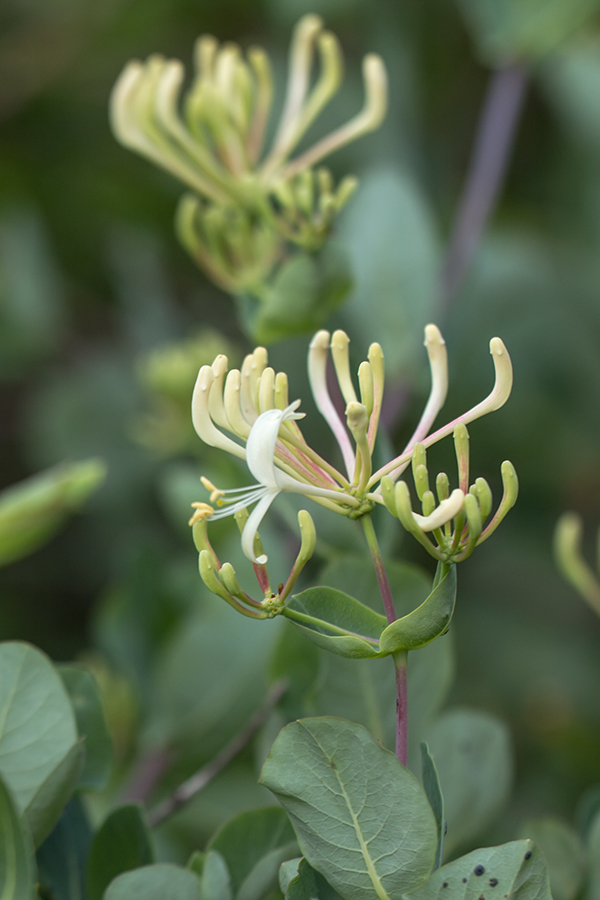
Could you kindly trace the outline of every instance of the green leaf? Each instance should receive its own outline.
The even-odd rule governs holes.
[[[89,790],[100,790],[106,787],[111,774],[113,754],[112,741],[106,723],[99,690],[96,680],[91,672],[76,666],[68,665],[56,667],[71,700],[80,738],[85,738],[85,760],[77,787]]]
[[[374,900],[414,890],[425,881],[434,863],[437,841],[435,821],[425,794],[415,778],[392,754],[382,748],[366,729],[353,723],[331,718],[312,718],[290,723],[279,735],[263,767],[260,782],[274,792],[290,816],[304,856],[346,900]]]
[[[538,79],[547,99],[551,103],[568,138],[596,150],[600,145],[600,41],[596,35],[588,32],[584,35],[582,40],[570,42],[558,52],[554,54],[539,68]]]
[[[313,642],[307,640],[301,629],[296,628],[286,622],[272,655],[270,663],[269,678],[272,684],[286,679],[288,687],[278,706],[289,720],[299,718],[312,711],[308,707],[316,692],[320,675],[322,655]]]
[[[501,900],[509,900],[513,897],[519,900],[551,900],[548,876],[542,854],[531,841],[524,840],[474,851],[446,865],[434,872],[425,886],[411,895],[411,900],[462,900],[478,897],[497,897]]]
[[[272,647],[277,639],[280,624],[250,621],[210,595],[209,601],[181,623],[160,660],[157,669],[153,719],[150,726],[152,738],[159,742],[173,742],[191,753],[185,765],[198,766],[210,758],[247,723],[249,717],[262,701],[267,689],[267,669]]]
[[[346,298],[352,285],[352,279],[346,252],[338,244],[330,243],[320,253],[313,256],[298,254],[280,268],[273,283],[265,293],[250,325],[250,329],[255,341],[267,344],[302,333],[314,331],[323,326],[328,317]]]
[[[349,595],[330,587],[312,587],[294,596],[285,608],[283,614],[297,625],[309,639],[322,648],[352,659],[376,658],[384,654],[379,653],[379,638],[387,622],[385,618]]]
[[[493,821],[508,796],[512,782],[512,748],[508,730],[501,721],[486,713],[462,709],[445,712],[426,734],[430,751],[435,760],[444,799],[445,815],[448,827],[445,843],[445,850],[447,854],[474,838]]]
[[[516,0],[458,0],[466,21],[472,32],[483,59],[491,65],[498,65],[515,59],[524,60],[536,60],[548,53],[581,29],[598,8],[597,0]]]
[[[310,715],[334,715],[362,724],[390,750],[395,746],[395,688],[394,671],[391,658],[361,661],[360,665],[331,653],[322,653],[320,676],[313,709],[307,710]],[[410,769],[418,772],[420,755],[419,746],[426,729],[446,698],[453,674],[453,654],[452,635],[448,634],[416,653],[408,654],[408,682],[410,721]],[[322,570],[323,581],[345,592],[351,591],[378,610],[382,608],[375,572],[369,560],[345,555]],[[385,561],[397,613],[406,614],[419,605],[431,592],[431,578],[415,566]]]
[[[446,632],[450,624],[454,610],[456,598],[456,567],[452,566],[424,602],[416,609],[387,626],[381,635],[380,648],[382,652],[390,653],[420,649]]]
[[[590,878],[588,892],[588,900],[600,900],[600,811],[595,817],[588,832],[586,842],[586,847],[590,868]]]
[[[51,833],[38,849],[37,854],[39,881],[54,900],[86,900],[86,868],[92,836],[91,830],[80,798],[76,796],[69,801],[58,823]]]
[[[533,841],[542,853],[545,859],[549,874],[551,893],[554,900],[573,900],[578,895],[583,884],[587,868],[585,851],[579,836],[569,824],[557,818],[548,818],[527,820],[520,829],[521,835]]]
[[[435,318],[440,260],[440,245],[433,214],[426,197],[413,175],[394,166],[370,171],[361,178],[360,188],[345,216],[341,231],[341,237],[354,264],[355,288],[343,312],[351,338],[358,335],[364,347],[374,340],[382,343],[386,359],[386,377],[412,373],[415,361],[420,364],[424,326]]]
[[[48,541],[71,515],[80,509],[105,478],[106,470],[101,460],[93,459],[84,462],[60,465],[32,477],[0,493],[0,566],[4,566],[33,552]]]
[[[87,870],[87,886],[88,900],[101,900],[105,890],[113,879],[122,873],[154,863],[154,855],[151,836],[142,809],[134,804],[118,808],[110,813],[96,834],[91,847]]]
[[[194,851],[186,863],[186,867],[195,873],[198,877],[202,876],[204,869],[206,854],[200,851]]]
[[[279,807],[267,807],[242,813],[224,825],[210,841],[207,849],[218,851],[223,858],[230,874],[232,891],[238,900],[259,900],[272,886],[276,885],[279,868],[282,862],[299,854],[293,829],[285,812]]]
[[[280,890],[285,895],[292,880],[296,878],[299,872],[299,866],[304,861],[302,857],[296,857],[281,864],[278,877]]]
[[[435,869],[439,868],[443,862],[444,840],[446,824],[444,812],[444,803],[437,770],[434,760],[430,753],[426,742],[422,742],[420,746],[421,752],[422,780],[423,786],[435,818],[438,836],[438,843],[435,864]]]
[[[32,841],[26,825],[20,820],[16,806],[6,785],[0,778],[0,897],[4,900],[33,900],[36,896],[36,871]]]
[[[84,741],[80,740],[72,746],[66,755],[48,776],[38,789],[23,811],[23,815],[29,826],[36,846],[40,845],[49,835],[59,820],[63,810],[75,790],[83,767],[85,750]]]
[[[71,703],[61,680],[50,660],[40,651],[24,643],[8,642],[0,645],[0,774],[5,780],[21,813],[29,806],[38,806],[40,789],[49,781],[53,781],[68,755],[77,755],[77,730]]]
[[[311,867],[304,858],[300,862],[297,875],[289,884],[285,893],[286,900],[337,900],[341,897],[329,884],[321,874]]]
[[[215,850],[210,850],[205,856],[201,879],[200,894],[200,900],[233,900],[233,894],[231,883],[230,875],[225,861],[219,852]]]
[[[190,871],[172,864],[155,864],[121,874],[113,880],[104,894],[103,900],[199,900],[200,882],[196,875]]]

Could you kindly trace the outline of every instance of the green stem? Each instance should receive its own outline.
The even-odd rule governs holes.
[[[407,766],[408,748],[408,708],[407,685],[407,652],[394,653],[397,700],[396,698],[396,756],[403,765]],[[380,549],[370,514],[361,517],[360,521],[368,544],[375,570],[386,615],[389,624],[393,623],[397,618],[388,578]]]
[[[390,624],[397,619],[389,582],[370,513],[359,518],[361,523],[371,555],[375,570],[388,624]]]

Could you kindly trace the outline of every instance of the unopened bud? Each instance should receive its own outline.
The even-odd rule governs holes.
[[[303,566],[312,556],[316,546],[317,535],[313,519],[306,510],[300,510],[298,514],[298,520],[301,536],[301,547],[298,556],[298,560]]]

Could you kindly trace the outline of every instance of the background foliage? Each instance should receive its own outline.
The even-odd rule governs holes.
[[[286,718],[309,713],[343,715],[385,740],[390,725],[369,698],[385,661],[356,664],[318,654],[283,623],[256,624],[238,618],[204,590],[186,523],[190,500],[198,498],[200,468],[218,482],[239,478],[237,467],[199,446],[188,422],[188,398],[196,370],[224,347],[236,363],[247,350],[231,298],[207,282],[175,240],[171,220],[180,189],[169,177],[118,146],[107,128],[108,91],[127,59],[159,51],[188,61],[198,33],[266,46],[283,69],[290,28],[301,13],[318,11],[343,42],[348,68],[343,92],[324,117],[324,130],[344,120],[361,102],[359,59],[370,49],[382,53],[390,72],[390,112],[382,129],[329,160],[336,177],[350,170],[360,176],[360,189],[340,217],[336,239],[350,256],[354,285],[349,301],[330,322],[349,331],[359,361],[370,339],[382,342],[395,401],[405,414],[389,438],[399,443],[410,434],[428,388],[421,329],[430,319],[440,324],[448,345],[452,375],[447,414],[458,413],[478,400],[492,377],[486,342],[497,333],[506,341],[515,365],[515,389],[507,407],[471,428],[473,468],[500,491],[499,462],[510,457],[521,478],[521,499],[505,525],[459,572],[459,603],[452,630],[456,651],[455,682],[448,650],[425,650],[420,682],[434,714],[450,691],[449,704],[500,715],[513,737],[516,780],[509,803],[491,828],[484,809],[477,835],[466,829],[454,850],[515,838],[524,819],[552,814],[572,820],[582,791],[598,780],[600,623],[560,579],[551,558],[551,535],[558,513],[576,508],[594,523],[600,510],[599,421],[596,411],[600,387],[600,5],[593,0],[455,0],[410,0],[372,4],[362,0],[272,0],[193,3],[188,0],[27,0],[8,0],[0,12],[0,449],[2,487],[65,460],[101,457],[109,466],[107,479],[84,513],[44,550],[0,570],[0,639],[32,641],[56,660],[83,659],[98,677],[115,746],[114,783],[92,802],[91,817],[101,821],[117,794],[136,800],[140,759],[166,759],[150,797],[158,798],[213,755],[247,720],[277,673],[295,666],[293,685],[284,702]],[[516,58],[527,64],[527,93],[506,186],[468,276],[451,307],[443,301],[439,275],[491,67]],[[265,727],[257,743],[158,834],[158,858],[182,860],[235,813],[271,800],[256,783],[257,767],[284,720],[277,714]],[[318,580],[356,595],[362,573],[345,583],[357,537],[350,524],[316,517],[326,568]],[[306,334],[272,348],[271,360],[290,375],[292,398],[303,396],[313,445],[327,446],[327,434],[309,403],[304,370]],[[274,557],[294,550],[292,503],[281,497],[264,538]],[[387,521],[386,548],[429,570],[429,561]],[[214,528],[224,558],[239,562],[235,524],[225,522]],[[402,569],[397,578],[412,578],[416,602],[428,592],[422,574]],[[442,716],[429,739],[433,750],[439,729],[455,727]],[[441,447],[430,455],[442,465],[452,452]],[[138,863],[149,860],[141,836]],[[493,755],[505,731],[489,740]]]

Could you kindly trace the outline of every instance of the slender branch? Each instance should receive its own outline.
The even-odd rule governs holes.
[[[128,783],[121,793],[119,803],[137,803],[144,804],[166,772],[172,763],[173,755],[172,750],[166,746],[159,746],[140,758]]]
[[[440,297],[442,307],[447,308],[452,304],[469,268],[487,222],[495,207],[503,182],[514,144],[514,140],[527,86],[527,69],[523,63],[509,63],[495,70],[491,77],[480,118],[469,165],[441,276]]]
[[[254,714],[244,729],[234,736],[232,740],[209,762],[188,779],[176,788],[174,792],[167,797],[149,812],[148,820],[151,827],[157,826],[179,809],[195,796],[234,759],[241,750],[246,747],[262,726],[286,691],[288,686],[287,681],[280,681],[273,685],[268,692],[262,705]]]

